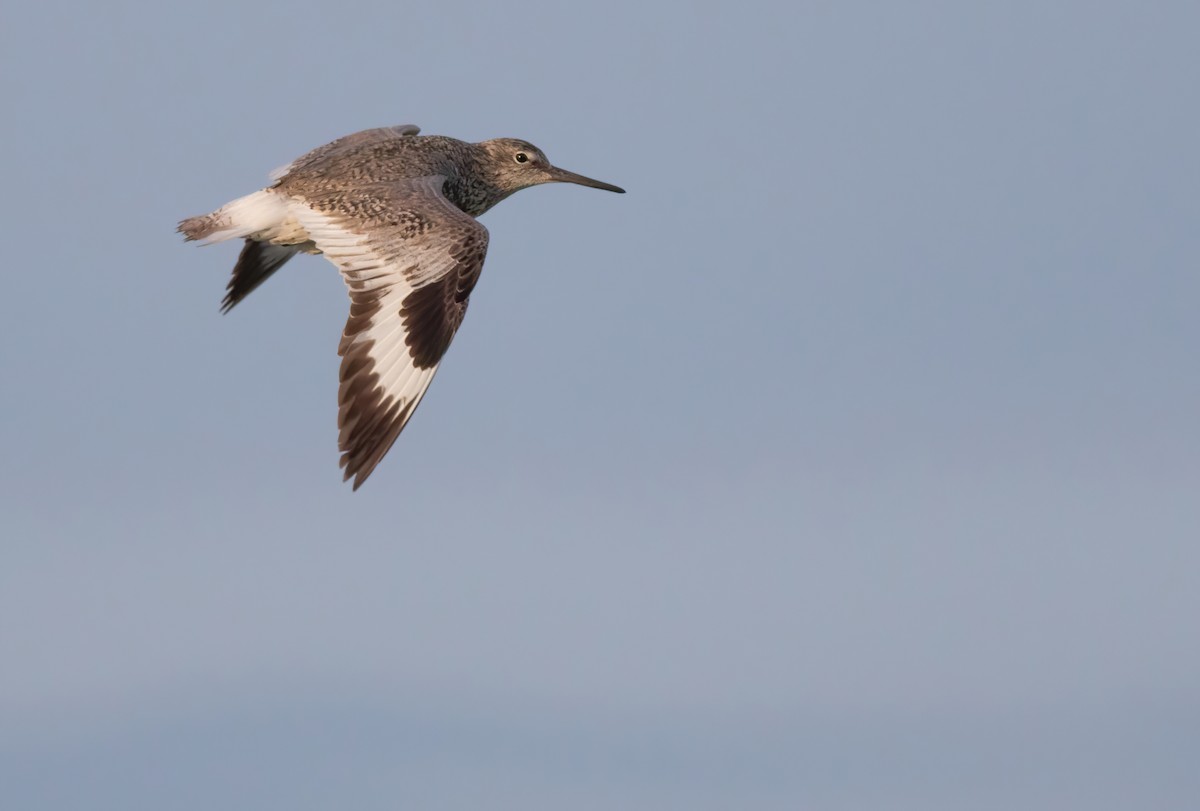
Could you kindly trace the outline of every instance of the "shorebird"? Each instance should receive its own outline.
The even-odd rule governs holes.
[[[350,314],[340,342],[339,441],[344,478],[357,490],[389,450],[421,401],[466,311],[470,293],[479,279],[488,243],[488,230],[474,219],[516,191],[543,183],[568,182],[623,194],[622,188],[554,167],[540,149],[523,140],[506,138],[470,143],[442,136],[420,136],[418,126],[407,125],[361,131],[318,148],[270,174],[272,185],[231,202],[211,213],[183,220],[177,228],[187,239],[213,243],[240,237],[245,240],[220,309],[226,313],[297,253],[324,254],[338,269],[350,293]]]

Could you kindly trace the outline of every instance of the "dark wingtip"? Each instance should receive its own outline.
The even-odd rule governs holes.
[[[292,246],[277,246],[247,238],[226,287],[226,293],[221,305],[221,313],[225,314],[244,299],[292,257],[298,251]]]
[[[369,474],[369,470],[364,476],[361,465],[352,464],[349,452],[343,452],[339,460],[339,465],[343,470],[343,482],[350,481],[353,477],[352,492],[357,491],[364,482]]]

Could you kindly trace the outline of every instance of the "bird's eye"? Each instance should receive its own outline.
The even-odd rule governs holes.
[[[529,156],[524,152],[519,152],[515,154],[514,158],[516,162],[521,164],[525,163],[529,160]]]

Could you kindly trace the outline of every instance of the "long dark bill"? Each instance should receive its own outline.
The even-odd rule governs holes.
[[[625,190],[617,186],[597,180],[555,167],[549,169],[549,173],[554,180],[560,182],[566,182],[609,191],[617,193],[625,193]]]

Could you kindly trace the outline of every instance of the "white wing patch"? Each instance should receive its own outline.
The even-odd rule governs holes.
[[[422,399],[437,370],[441,356],[417,362],[414,337],[401,312],[407,297],[414,291],[444,279],[459,267],[447,241],[430,237],[427,232],[409,241],[382,228],[361,234],[353,228],[364,226],[341,213],[318,211],[294,197],[289,202],[290,215],[340,271],[351,298],[351,313],[338,349],[342,359],[339,393],[339,441],[346,478],[354,477],[357,489],[387,452]],[[486,229],[455,208],[440,195],[441,177],[415,180],[412,186],[424,199],[430,189],[437,188],[436,197],[453,210],[453,217],[446,213],[446,222],[466,229],[458,220],[470,221],[466,232],[486,246]]]

